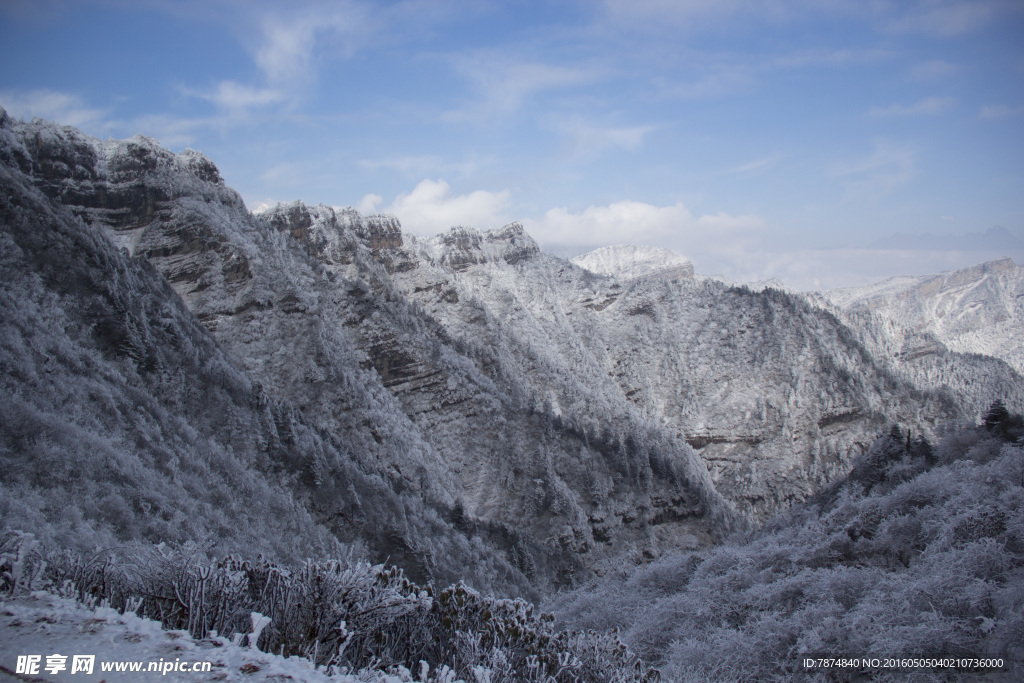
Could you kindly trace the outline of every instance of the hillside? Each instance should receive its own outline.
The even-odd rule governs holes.
[[[869,312],[877,318],[881,329],[887,330],[897,343],[910,336],[931,335],[952,351],[987,355],[1004,360],[1019,373],[1024,373],[1024,268],[1007,258],[951,272],[927,276],[895,278],[863,287],[836,290],[824,293],[825,298],[843,310],[854,312]]]
[[[814,680],[1019,680],[1024,663],[1021,635],[1024,624],[1023,564],[1024,556],[1024,456],[1019,439],[1024,433],[1024,419],[990,409],[986,426],[951,428],[934,444],[911,439],[897,428],[880,438],[847,476],[757,531],[734,537],[712,550],[676,555],[644,567],[622,565],[599,581],[559,597],[552,605],[560,626],[608,631],[618,629],[626,643],[674,681],[792,680],[793,676],[810,676]],[[914,659],[936,657],[986,660],[986,666],[913,664]],[[832,657],[858,661],[855,665],[821,665],[817,659]],[[880,663],[865,665],[863,658],[879,658]]]

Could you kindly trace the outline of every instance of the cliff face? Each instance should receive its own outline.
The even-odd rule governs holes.
[[[290,290],[259,280],[266,257],[281,259],[286,252],[260,252],[250,236],[279,239],[256,228],[236,194],[219,184],[216,175],[193,176],[192,154],[174,157],[151,145],[156,161],[139,153],[141,171],[120,185],[105,178],[109,157],[124,151],[114,143],[98,143],[73,131],[40,124],[20,125],[0,116],[0,219],[2,246],[0,304],[0,462],[0,510],[5,525],[30,531],[49,544],[89,551],[133,542],[198,542],[200,552],[262,554],[287,562],[363,551],[376,560],[400,564],[413,576],[449,581],[461,578],[494,591],[533,595],[533,585],[496,544],[485,544],[450,519],[456,490],[432,448],[401,427],[403,415],[371,370],[336,367],[329,379],[346,382],[346,399],[357,408],[337,407],[339,430],[304,414],[303,394],[264,384],[208,330],[222,320],[226,329],[269,322],[269,334],[252,333],[266,358],[247,357],[266,380],[274,380],[273,370],[289,363],[279,355],[305,353],[320,328],[312,318],[288,325],[296,312]],[[160,196],[149,209],[116,214],[109,203],[145,206],[139,195]],[[52,158],[70,159],[69,147],[95,165],[87,170]],[[294,366],[300,374],[328,363],[299,360]],[[24,143],[43,139],[53,152],[41,152]],[[391,461],[404,463],[405,476],[387,468]],[[297,336],[290,349],[281,341],[290,330]],[[131,240],[136,256],[114,245]],[[233,349],[244,349],[253,340],[241,338]]]
[[[85,331],[75,337],[59,324],[38,330],[25,318],[12,329],[4,363],[32,364],[33,335],[122,359],[106,374],[78,368],[72,385],[100,381],[117,397],[131,384],[175,424],[191,425],[175,458],[198,463],[207,447],[273,488],[267,496],[301,516],[291,532],[298,539],[317,539],[326,553],[334,539],[363,544],[373,556],[405,566],[414,576],[449,580],[467,572],[480,587],[518,592],[568,583],[596,571],[605,559],[626,552],[650,558],[670,549],[703,545],[730,528],[768,515],[847,471],[850,463],[894,419],[921,431],[957,414],[955,400],[896,373],[873,356],[865,341],[828,312],[777,290],[757,292],[681,277],[612,278],[544,254],[517,223],[487,233],[459,227],[429,240],[403,235],[396,219],[293,202],[253,216],[208,159],[193,151],[174,155],[147,138],[102,142],[43,122],[21,123],[0,115],[0,160],[4,175],[5,238],[20,245],[3,266],[35,285],[9,289],[7,317],[13,320],[26,291]],[[108,426],[148,473],[165,441],[136,435],[147,419],[123,402],[122,422]],[[98,318],[59,289],[82,268],[120,303]],[[50,415],[62,410],[53,390],[7,372],[8,389]],[[227,519],[244,506],[228,487],[200,513],[185,505],[186,495],[166,505],[189,518],[215,512]],[[78,424],[107,425],[105,404],[82,389]],[[42,281],[36,275],[62,234],[85,245],[67,249]],[[144,285],[125,287],[123,273],[144,273]],[[9,442],[3,457],[16,460],[27,446]],[[189,334],[164,332],[168,315]],[[130,519],[146,517],[142,507],[124,514]],[[11,502],[25,498],[8,488]]]

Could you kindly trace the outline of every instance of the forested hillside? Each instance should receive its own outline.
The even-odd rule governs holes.
[[[671,680],[783,680],[808,673],[803,660],[809,657],[888,658],[944,656],[1002,659],[1004,669],[972,670],[984,680],[1017,680],[1024,665],[1024,557],[1024,418],[1010,415],[1001,402],[992,406],[983,425],[950,427],[934,446],[895,427],[879,438],[848,475],[755,532],[734,537],[712,550],[677,555],[641,568],[622,566],[603,579],[557,599],[554,606],[560,625],[606,632],[618,628],[625,641]],[[873,680],[962,680],[971,670],[856,667],[831,673],[848,677],[866,675]]]

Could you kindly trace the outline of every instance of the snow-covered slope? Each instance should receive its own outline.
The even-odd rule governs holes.
[[[173,155],[145,139],[103,143],[42,122],[19,124],[0,116],[0,271],[0,362],[5,370],[0,376],[0,509],[5,525],[33,532],[50,547],[112,547],[131,540],[203,543],[216,553],[262,553],[285,562],[339,554],[350,543],[380,562],[389,557],[414,576],[452,582],[471,571],[480,587],[529,594],[528,580],[493,545],[472,540],[473,525],[457,529],[450,518],[458,488],[445,462],[421,436],[354,344],[348,341],[336,317],[295,314],[319,295],[328,280],[310,273],[305,251],[252,219],[237,194],[223,185],[212,166],[192,165],[195,155]],[[308,405],[329,385],[330,419],[318,420]],[[232,342],[224,345],[209,331],[220,323]],[[115,246],[130,237],[136,257]]]
[[[868,311],[881,321],[882,329],[889,330],[895,338],[925,335],[932,335],[949,349],[963,353],[983,354],[1003,359],[1020,373],[1024,373],[1024,268],[1007,258],[951,272],[919,277],[901,277],[862,287],[836,290],[824,293],[825,298],[846,311]]]
[[[395,273],[397,283],[453,335],[498,357],[503,373],[521,376],[544,407],[594,442],[628,418],[646,426],[649,432],[680,440],[697,450],[717,489],[745,514],[759,517],[805,495],[844,470],[850,458],[864,449],[888,420],[903,419],[919,428],[945,412],[940,400],[912,398],[910,389],[878,367],[845,327],[798,298],[776,290],[756,292],[711,281],[644,279],[626,281],[599,276],[542,253],[512,263],[464,258],[468,265],[456,272],[444,271],[431,262],[447,235],[426,244],[412,240],[407,251],[421,254],[417,265]],[[597,505],[592,515],[603,527],[610,516]],[[637,447],[626,441],[619,446],[624,454]]]
[[[634,245],[615,245],[597,249],[572,259],[573,263],[593,273],[614,276],[622,280],[629,280],[644,277],[658,277],[666,279],[692,279],[694,275],[693,265],[690,260],[669,249]]]
[[[31,397],[32,410],[46,416],[62,414],[63,394],[32,379],[53,354],[38,355],[26,349],[91,343],[89,335],[66,342],[64,318],[92,318],[97,311],[64,296],[60,274],[73,283],[80,268],[109,291],[113,338],[108,352],[125,364],[135,391],[167,409],[153,418],[135,414],[120,385],[102,386],[117,407],[89,398],[89,370],[75,366],[53,384],[72,390],[77,410],[72,428],[111,433],[140,481],[196,482],[167,469],[160,434],[167,420],[196,425],[174,457],[190,472],[202,465],[202,443],[217,444],[224,461],[252,459],[291,489],[292,507],[344,542],[363,546],[375,560],[395,562],[415,579],[445,581],[464,578],[481,587],[530,595],[528,581],[539,589],[573,581],[609,555],[704,543],[729,528],[733,514],[689,445],[665,433],[645,438],[646,423],[628,414],[615,417],[614,428],[594,440],[562,423],[521,375],[501,375],[501,358],[451,334],[396,283],[396,275],[416,266],[395,220],[293,203],[253,217],[210,162],[193,153],[174,155],[145,138],[102,142],[41,121],[23,124],[2,116],[0,122],[8,229],[18,249],[6,249],[4,266],[19,274],[25,287],[11,288],[4,323],[13,325],[3,362],[24,371],[4,374],[8,396]],[[118,477],[123,488],[94,513],[69,517],[49,505],[31,514],[33,496],[66,496],[60,482],[26,472],[25,483],[5,491],[3,501],[31,531],[50,524],[64,537],[100,526],[108,533],[134,535],[153,503],[129,501],[132,477]],[[479,232],[453,233],[437,244],[437,269],[446,274],[498,261],[506,267],[538,251],[517,227],[479,241]],[[206,374],[183,368],[174,354],[197,343],[166,337],[163,296],[222,360],[198,352],[194,361]],[[25,443],[47,449],[48,439],[21,438],[22,407],[4,414],[5,461],[26,462]],[[55,308],[56,324],[37,328],[23,314],[28,293]],[[255,493],[251,487],[230,488],[198,510],[220,514]],[[165,289],[158,297],[148,285],[123,289],[117,269],[145,272]],[[208,540],[207,526],[177,522],[175,540]],[[160,501],[170,519],[191,519],[183,499]],[[76,260],[46,244],[67,239],[81,252]],[[80,485],[99,489],[104,469],[96,467]],[[231,535],[251,536],[260,525],[245,523]],[[647,526],[660,513],[661,539]],[[301,533],[292,542],[314,548]],[[237,548],[214,541],[218,553]],[[119,319],[124,308],[142,312]],[[32,274],[45,266],[46,279]],[[254,553],[267,545],[253,540]]]

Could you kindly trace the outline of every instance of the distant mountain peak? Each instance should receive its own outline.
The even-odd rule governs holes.
[[[514,222],[500,228],[486,231],[464,226],[451,227],[448,231],[423,241],[434,260],[458,271],[463,270],[473,264],[503,261],[508,264],[512,265],[534,257],[540,253],[540,248],[534,239],[527,234],[520,223]]]
[[[572,259],[573,263],[595,274],[608,275],[628,280],[650,277],[656,277],[666,279],[691,279],[695,276],[692,261],[670,249],[640,245],[614,245],[597,249]]]

